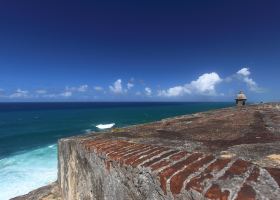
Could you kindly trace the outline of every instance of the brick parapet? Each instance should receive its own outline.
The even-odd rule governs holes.
[[[162,190],[162,194],[166,196],[166,199],[181,199],[191,194],[196,194],[205,199],[262,199],[265,192],[267,199],[278,199],[280,195],[279,183],[280,185],[280,169],[272,168],[262,168],[247,161],[235,158],[222,158],[209,154],[194,152],[188,152],[156,145],[139,144],[123,140],[97,139],[95,140],[86,140],[81,143],[87,152],[88,151],[102,157],[109,174],[112,169],[112,165],[122,167],[127,167],[136,168],[140,170],[148,170],[156,177],[156,181]]]

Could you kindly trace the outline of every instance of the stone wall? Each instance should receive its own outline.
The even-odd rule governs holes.
[[[280,191],[279,187],[280,181],[280,169],[272,168],[262,168],[247,161],[237,158],[225,158],[203,153],[193,152],[192,153],[163,146],[142,144],[118,139],[70,139],[60,139],[59,146],[59,181],[63,199],[94,199],[98,200],[103,199],[112,199],[116,200],[131,199],[200,199],[278,199],[280,196]]]

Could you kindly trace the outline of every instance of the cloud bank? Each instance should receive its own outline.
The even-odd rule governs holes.
[[[216,85],[223,81],[222,80],[219,75],[215,72],[210,72],[212,73],[207,73],[203,74],[200,76],[195,80],[185,84],[186,85],[181,85],[169,88],[170,89],[163,90],[159,90],[158,92],[158,96],[173,97],[186,95],[184,94],[191,94],[210,95],[215,95],[216,93]]]
[[[125,97],[129,99],[128,95],[135,96],[142,96],[158,98],[164,98],[179,97],[187,95],[191,95],[191,97],[197,96],[201,98],[201,96],[223,96],[227,93],[226,89],[230,90],[230,85],[225,85],[231,82],[235,84],[236,82],[240,82],[244,83],[247,87],[249,91],[257,93],[265,91],[257,85],[256,81],[252,77],[251,70],[247,67],[243,67],[231,75],[227,77],[223,78],[216,72],[205,73],[200,75],[196,79],[181,85],[177,85],[164,89],[157,90],[157,93],[153,92],[153,87],[149,87],[145,84],[141,84],[136,87],[135,84],[134,79],[129,80],[126,84],[123,84],[122,79],[117,79],[113,84],[109,85],[108,90],[99,86],[94,86],[90,88],[88,84],[84,84],[77,86],[71,87],[67,86],[63,89],[49,89],[39,88],[33,91],[31,90],[23,90],[18,88],[14,91],[10,92],[6,90],[0,89],[0,98],[16,98],[20,99],[27,98],[38,98],[36,99],[44,98],[61,99],[73,97],[78,98],[96,98],[96,94],[103,95],[102,97],[106,98],[111,94],[106,92],[109,90],[112,94],[126,94]],[[222,91],[217,91],[217,86],[221,84],[223,86],[221,87]],[[238,84],[233,88],[238,90],[242,88],[236,88]],[[161,86],[157,86],[158,88]]]
[[[12,94],[8,97],[13,98],[24,98],[28,97],[29,91],[25,90],[17,89],[15,93]]]
[[[64,91],[66,92],[62,92],[60,95],[63,97],[68,97],[72,96],[73,93],[70,91]]]
[[[88,90],[89,86],[86,84],[82,85],[81,85],[77,87],[66,87],[65,91],[66,89],[66,91],[77,92],[86,92]]]

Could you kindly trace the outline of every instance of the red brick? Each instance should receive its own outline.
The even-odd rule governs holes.
[[[127,147],[131,145],[126,144],[124,145],[119,145],[108,147],[110,148],[103,149],[103,153],[106,154],[107,157],[108,155],[109,154],[116,152],[118,153],[120,152],[124,149],[129,148]]]
[[[216,172],[221,170],[225,167],[230,163],[231,159],[227,158],[218,158],[218,159],[206,168],[204,172],[207,173]]]
[[[145,148],[140,148],[137,150],[131,153],[126,154],[122,156],[118,157],[118,162],[119,162],[121,166],[125,163],[125,161],[129,159],[134,160],[138,158],[139,156],[140,155],[144,153],[144,152],[146,153],[147,151],[151,151],[151,149],[154,150],[155,148],[151,146],[149,146]]]
[[[129,143],[131,144],[127,144],[127,146],[122,148],[119,148],[117,152],[117,154],[120,154],[126,152],[130,150],[132,150],[138,147],[139,146],[141,146],[134,143]]]
[[[107,150],[113,149],[118,150],[120,148],[126,147],[128,144],[126,143],[120,142],[116,142],[114,143],[110,143],[100,147],[99,150],[100,151],[105,153]]]
[[[154,152],[157,150],[161,149],[161,147],[155,147],[150,150],[146,152],[144,152],[140,154],[135,155],[130,157],[126,160],[125,161],[124,163],[128,165],[131,165],[134,161],[138,159],[142,156],[144,156]]]
[[[95,145],[95,149],[97,152],[101,152],[102,147],[103,148],[110,147],[113,145],[113,146],[117,144],[117,142],[109,141],[106,142],[101,144]]]
[[[168,152],[164,154],[163,154],[160,156],[151,160],[152,161],[147,162],[141,166],[146,167],[148,167],[165,158],[173,154],[179,152],[175,150],[175,151]]]
[[[97,147],[104,145],[105,145],[108,143],[104,141],[104,142],[90,146],[90,150],[92,151],[96,151],[97,153],[96,149],[97,151]]]
[[[140,149],[146,149],[142,147],[137,147],[136,149],[135,145],[133,148],[123,148],[117,151],[113,151],[109,154],[107,155],[115,159],[116,160],[118,160],[119,157],[124,156],[130,153],[132,153],[138,151]]]
[[[170,157],[171,160],[175,161],[179,160],[188,155],[189,155],[189,153],[185,151],[182,151]]]
[[[247,179],[247,181],[252,181],[256,182],[260,174],[260,169],[259,168],[255,166],[254,168]]]
[[[140,149],[145,149],[151,146],[145,145],[141,145],[143,144],[139,145],[135,145],[129,148],[125,149],[120,152],[119,151],[119,155],[124,155],[128,153],[133,152]]]
[[[203,186],[204,181],[208,179],[212,179],[214,175],[206,173],[208,174],[203,174],[200,176],[193,178],[186,186],[186,190],[194,189],[195,190],[199,192],[203,192],[204,188],[204,184]]]
[[[170,164],[172,162],[169,160],[164,160],[159,162],[158,162],[150,166],[151,170],[154,171],[159,169]]]
[[[166,148],[162,148],[150,154],[139,159],[138,159],[132,163],[130,164],[135,167],[149,159],[167,150]]]
[[[228,199],[230,192],[227,190],[222,191],[219,186],[220,185],[214,184],[208,189],[208,190],[205,195],[205,197],[207,197],[209,199],[218,200],[216,199],[223,200],[228,200]]]
[[[111,158],[115,160],[123,160],[129,158],[130,156],[138,154],[149,149],[151,149],[151,147],[149,146],[144,147],[140,146],[133,148],[132,150],[121,153],[117,152],[113,155],[110,155],[110,159]]]
[[[123,149],[127,148],[133,145],[132,143],[119,143],[115,145],[112,145],[109,147],[102,149],[102,152],[106,154],[110,153],[111,152],[119,152]]]
[[[88,144],[92,145],[102,142],[107,141],[103,139],[95,139],[93,140],[86,140],[81,143],[84,145],[88,145]]]
[[[191,179],[186,185],[186,189],[188,190],[191,188],[199,192],[202,192],[204,188],[204,186],[203,184],[206,179],[212,179],[213,177],[212,173],[215,171],[219,171],[225,167],[231,160],[232,159],[223,159],[219,158],[214,162],[209,165],[204,171],[204,172],[197,176]]]
[[[237,175],[241,175],[246,172],[251,165],[249,162],[242,160],[239,159],[235,161],[232,165],[225,173],[220,179],[221,179],[225,180],[223,179],[231,178]]]
[[[128,146],[123,148],[118,151],[112,152],[109,154],[107,155],[113,156],[120,155],[122,153],[126,152],[130,150],[135,150],[133,149],[139,148],[139,145],[131,145],[133,146]]]
[[[106,141],[104,140],[92,140],[94,141],[89,141],[83,142],[83,145],[87,148],[85,149],[90,149],[90,147],[92,147],[97,144],[103,143]]]
[[[200,153],[196,153],[192,154],[187,158],[186,159],[174,164],[171,166],[165,169],[159,174],[160,178],[161,187],[165,194],[167,194],[166,185],[167,180],[175,173],[186,166],[187,165],[198,159],[198,158],[202,157],[202,154]]]
[[[249,185],[245,183],[242,187],[240,191],[239,190],[238,195],[236,199],[234,200],[255,200],[256,198],[256,193],[253,188]]]
[[[138,149],[142,147],[142,145],[134,144],[131,146],[126,148],[121,150],[122,151],[112,152],[108,153],[107,156],[109,156],[113,157],[119,155],[126,154],[128,152],[135,151],[135,149]]]
[[[274,179],[277,183],[280,188],[280,169],[276,168],[266,168],[266,169]]]
[[[100,144],[104,144],[109,142],[109,140],[101,139],[103,140],[99,140],[91,142],[92,146],[96,146]]]
[[[211,156],[207,156],[189,165],[183,170],[178,173],[171,178],[170,183],[170,189],[173,194],[173,195],[178,194],[180,193],[183,186],[185,180],[193,173],[194,173],[204,165],[214,160],[214,156],[210,155]]]
[[[97,153],[98,151],[98,149],[105,146],[109,144],[111,144],[112,141],[110,141],[106,140],[106,141],[95,144],[91,146],[91,149],[96,151]]]

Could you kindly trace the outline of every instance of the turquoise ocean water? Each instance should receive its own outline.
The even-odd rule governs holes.
[[[24,194],[32,190],[56,180],[57,176],[57,147],[56,143],[59,138],[86,133],[92,131],[100,131],[95,126],[99,124],[104,124],[115,123],[115,127],[121,127],[154,121],[169,117],[226,107],[233,106],[233,103],[0,103],[0,181],[1,185],[0,190],[0,200],[5,200],[18,195]]]

